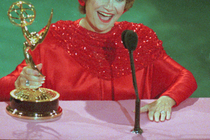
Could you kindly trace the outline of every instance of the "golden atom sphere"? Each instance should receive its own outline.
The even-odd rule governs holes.
[[[8,16],[11,23],[15,25],[20,27],[24,27],[28,25],[31,25],[35,19],[36,15],[36,12],[34,7],[31,3],[23,1],[19,1],[14,3],[10,6],[10,7],[8,11]]]

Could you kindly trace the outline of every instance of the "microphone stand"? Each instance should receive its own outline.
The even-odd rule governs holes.
[[[130,30],[126,30],[122,32],[121,37],[123,42],[123,46],[124,45],[126,49],[128,49],[130,57],[130,61],[132,73],[133,83],[134,88],[136,96],[135,109],[135,121],[134,130],[131,132],[138,134],[142,134],[143,132],[143,131],[140,127],[140,102],[137,86],[135,71],[134,61],[133,56],[133,51],[136,49],[138,41],[138,37],[136,33],[134,31]]]
[[[133,55],[133,50],[129,50],[130,60],[131,68],[132,72],[133,84],[136,96],[135,107],[135,121],[134,130],[131,132],[138,134],[142,134],[143,132],[143,131],[140,127],[140,101],[138,92],[136,79],[135,70]]]

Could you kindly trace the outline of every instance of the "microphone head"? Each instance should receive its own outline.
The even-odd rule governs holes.
[[[127,30],[123,31],[123,32],[121,36],[123,43],[126,49],[131,50],[129,51],[134,51],[136,49],[138,41],[138,37],[136,33],[137,32],[135,32],[131,30]]]
[[[127,49],[127,47],[125,43],[125,34],[130,30],[124,30],[121,35],[121,38],[123,42],[124,47]]]

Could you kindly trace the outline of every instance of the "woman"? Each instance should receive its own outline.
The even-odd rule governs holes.
[[[135,93],[133,87],[130,66],[128,50],[125,49],[121,40],[121,35],[124,30],[134,30],[138,35],[138,43],[137,48],[134,53],[136,72],[139,94],[141,99],[150,99],[157,98],[156,101],[141,108],[141,112],[148,112],[149,120],[158,122],[170,119],[172,107],[178,105],[192,94],[196,90],[197,86],[196,82],[192,74],[169,57],[165,52],[162,46],[162,42],[157,37],[154,31],[142,24],[123,22],[116,22],[121,15],[132,7],[134,0],[79,0],[81,12],[86,14],[86,17],[75,21],[59,21],[51,26],[49,33],[42,44],[37,47],[35,51],[31,52],[37,68],[41,70],[45,77],[41,77],[37,71],[31,69],[24,61],[10,74],[0,79],[0,86],[2,93],[0,97],[1,100],[9,100],[9,92],[16,87],[22,87],[37,88],[41,86],[55,90],[60,93],[60,100],[112,100],[135,99]]]

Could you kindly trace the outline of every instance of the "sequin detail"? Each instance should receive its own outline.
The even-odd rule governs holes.
[[[100,78],[108,80],[112,78],[116,78],[127,75],[131,73],[129,55],[128,50],[124,48],[123,43],[121,40],[121,35],[124,30],[131,30],[135,31],[138,35],[138,44],[137,49],[133,52],[135,67],[136,71],[140,70],[144,68],[150,64],[155,60],[161,58],[165,52],[162,46],[162,42],[157,37],[154,31],[147,27],[142,24],[131,23],[126,21],[122,22],[117,22],[110,32],[102,34],[96,33],[79,26],[79,20],[75,21],[59,21],[56,23],[51,25],[50,33],[54,36],[53,40],[56,41],[57,47],[63,47],[69,55],[75,59],[83,68],[87,70],[91,73],[98,76]]]

